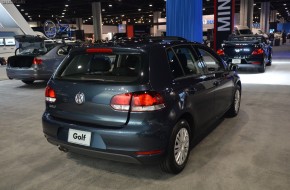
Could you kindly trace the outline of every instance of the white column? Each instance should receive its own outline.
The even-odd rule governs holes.
[[[261,13],[260,20],[261,30],[266,33],[269,33],[269,23],[270,7],[270,3],[269,1],[267,2],[261,2]]]
[[[157,11],[159,12],[153,12],[153,22],[154,24],[158,23],[158,19],[161,18],[161,12]],[[158,31],[158,25],[154,25],[153,28],[153,36],[160,36],[159,32]]]
[[[240,25],[247,26],[251,29],[252,28],[253,18],[253,13],[254,5],[253,7],[254,1],[252,0],[241,0],[240,3]]]
[[[77,31],[78,30],[83,30],[83,19],[81,18],[76,18]]]
[[[93,2],[92,5],[93,24],[94,31],[94,35],[95,41],[98,41],[102,39],[102,24],[101,7],[101,3],[99,2]]]
[[[271,10],[270,18],[270,22],[276,22],[277,20],[277,15],[278,11],[277,10],[273,10],[272,12]]]

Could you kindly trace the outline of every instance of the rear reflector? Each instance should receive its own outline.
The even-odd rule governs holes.
[[[159,93],[150,91],[148,92],[127,93],[123,94],[115,95],[111,100],[111,107],[112,107],[116,110],[124,111],[128,111],[130,108],[130,104],[131,106],[131,111],[136,112],[148,111],[152,111],[159,110],[165,107],[164,99],[163,98]]]
[[[51,87],[47,86],[45,90],[45,99],[47,102],[54,103],[56,100],[56,96],[55,92]]]
[[[252,64],[261,64],[261,62],[252,62]]]
[[[263,49],[261,48],[257,49],[252,52],[252,55],[259,55],[264,53]]]
[[[33,64],[42,64],[42,59],[36,58],[36,56],[33,60]]]
[[[134,154],[139,155],[153,155],[162,153],[162,150],[154,150],[150,151],[143,151],[137,152]]]
[[[114,51],[112,49],[106,48],[89,48],[91,49],[87,49],[86,52],[89,53],[111,53]]]
[[[224,50],[220,49],[218,51],[217,49],[217,54],[221,56],[224,56],[225,55]]]

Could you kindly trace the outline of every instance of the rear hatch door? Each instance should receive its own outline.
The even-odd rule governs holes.
[[[49,105],[48,108],[51,115],[57,118],[72,121],[72,123],[76,122],[80,122],[86,125],[94,124],[94,125],[115,127],[119,127],[126,124],[127,120],[129,116],[129,110],[125,111],[120,111],[114,110],[111,106],[111,100],[115,95],[122,94],[129,92],[133,92],[145,90],[149,89],[149,87],[143,86],[128,86],[118,85],[98,84],[91,82],[76,82],[70,83],[63,81],[56,81],[57,84],[53,85],[51,84],[55,90],[57,99],[54,105]]]
[[[151,90],[147,77],[148,73],[143,69],[148,67],[143,63],[147,56],[139,50],[135,51],[131,49],[123,49],[116,51],[106,53],[106,49],[102,48],[100,53],[94,51],[87,53],[82,53],[68,56],[62,63],[50,81],[48,85],[55,90],[56,97],[56,101],[52,104],[47,103],[47,111],[56,118],[69,120],[72,122],[81,122],[86,124],[90,124],[102,126],[116,127],[120,127],[127,123],[129,116],[129,110],[115,110],[111,105],[111,101],[114,96],[127,93]]]

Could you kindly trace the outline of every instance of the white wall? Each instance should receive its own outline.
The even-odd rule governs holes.
[[[102,32],[103,34],[112,33],[118,33],[118,28],[117,26],[113,26],[103,25],[102,28]],[[92,34],[94,33],[93,29],[93,25],[83,25],[83,27],[85,34]]]

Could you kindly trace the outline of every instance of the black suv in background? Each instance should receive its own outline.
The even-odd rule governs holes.
[[[48,83],[45,94],[46,98],[46,109],[43,115],[43,131],[48,141],[53,144],[58,146],[60,150],[80,153],[101,158],[127,162],[148,164],[159,163],[164,171],[178,174],[186,165],[189,155],[192,141],[217,120],[227,114],[235,117],[239,111],[241,96],[241,84],[234,65],[228,65],[213,51],[204,45],[197,43],[188,42],[179,38],[155,38],[136,42],[116,43],[101,44],[94,47],[80,48],[72,50],[58,68]]]

